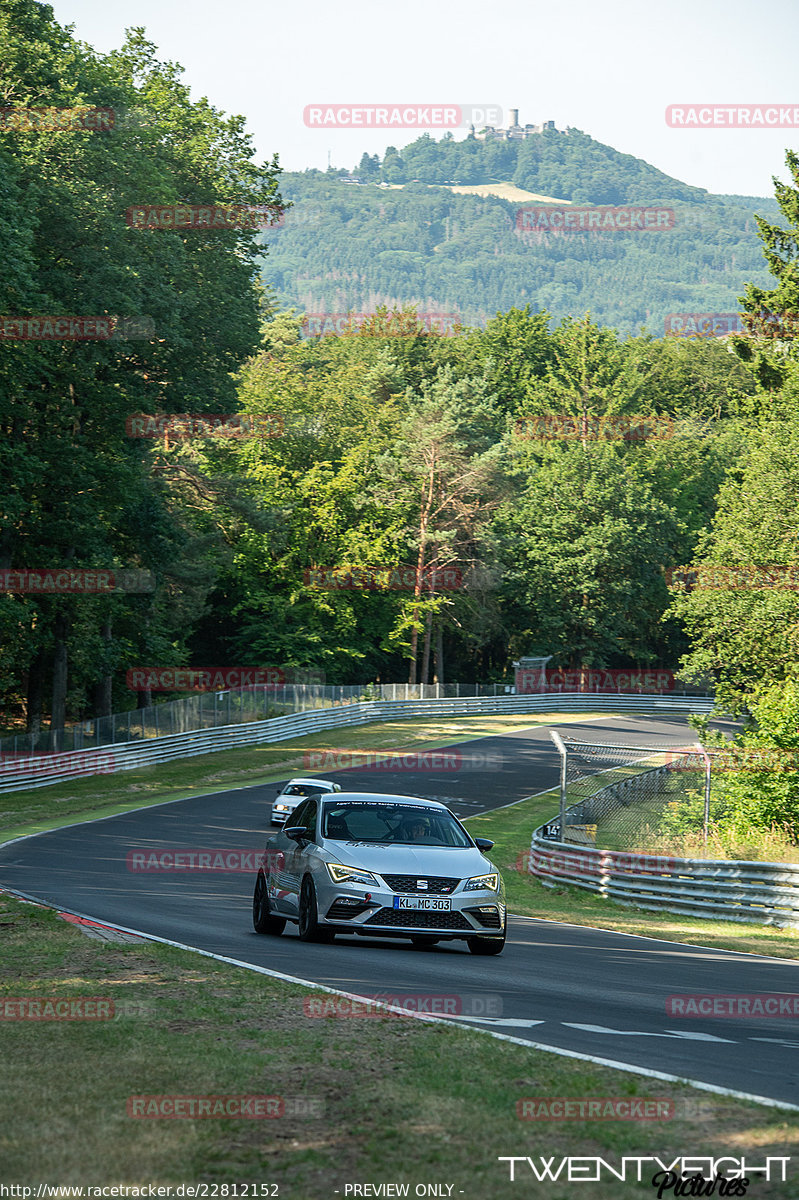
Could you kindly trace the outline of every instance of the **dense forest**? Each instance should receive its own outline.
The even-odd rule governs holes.
[[[546,307],[515,288],[499,242],[468,286],[473,302],[490,312],[500,288],[513,294],[480,328],[458,327],[450,337],[427,329],[411,308],[379,311],[350,336],[303,338],[301,317],[264,285],[286,242],[310,227],[327,269],[341,274],[382,257],[387,281],[400,278],[402,256],[431,254],[454,279],[464,266],[454,244],[466,228],[447,215],[462,203],[489,232],[501,208],[415,184],[380,193],[314,173],[307,195],[275,230],[133,228],[124,218],[131,206],[197,203],[281,207],[288,192],[277,162],[255,163],[243,122],[192,100],[179,75],[136,30],[120,51],[104,56],[77,42],[34,0],[11,0],[1,11],[7,58],[0,68],[7,105],[124,107],[148,117],[105,132],[46,129],[31,137],[0,129],[2,305],[5,314],[118,314],[141,323],[139,337],[105,342],[0,338],[0,464],[3,476],[0,570],[56,568],[138,571],[155,581],[150,591],[106,594],[0,593],[0,685],[3,730],[38,728],[149,702],[149,694],[128,690],[126,673],[136,668],[241,665],[323,673],[329,682],[511,680],[514,657],[545,654],[563,666],[683,665],[685,677],[710,678],[732,706],[797,678],[799,599],[794,591],[689,590],[666,582],[667,569],[704,561],[797,566],[799,395],[795,324],[718,339],[664,338],[612,328],[558,276]],[[698,204],[718,221],[689,243],[656,237],[683,310],[695,307],[694,274],[721,267],[741,242],[712,198],[676,195],[653,169],[596,151],[597,173],[617,171],[618,199]],[[759,218],[741,301],[745,312],[798,312],[799,163],[788,153],[793,186],[777,184],[774,223]],[[630,304],[639,304],[637,275],[654,241],[589,237],[557,242],[576,254],[598,290],[619,279]],[[571,159],[560,181],[548,175],[566,143],[595,162],[589,139],[572,132],[540,160],[522,143],[512,177],[576,199],[608,199],[608,192],[579,192]],[[164,414],[206,414],[209,424],[176,427]],[[404,225],[381,218],[395,202],[416,212]],[[322,212],[318,226],[299,218],[311,202]],[[146,414],[159,436],[132,436]],[[461,170],[468,148],[453,152],[450,179]],[[423,213],[429,231],[422,251],[414,239]],[[624,437],[649,417],[652,437]],[[418,162],[407,149],[402,160],[419,176]]]
[[[456,312],[468,326],[482,325],[497,312],[529,304],[534,311],[548,311],[556,320],[590,311],[597,322],[625,334],[663,336],[669,313],[731,313],[747,281],[765,287],[769,280],[761,254],[756,214],[772,219],[779,213],[774,199],[714,195],[672,179],[641,160],[597,142],[578,130],[546,129],[521,141],[421,137],[400,150],[389,146],[383,158],[364,154],[357,169],[283,173],[281,193],[292,206],[269,236],[270,252],[263,264],[263,279],[280,305],[312,313],[372,312],[380,305],[415,305],[420,312]],[[647,231],[525,233],[516,218],[522,208],[543,204],[545,198],[574,205],[665,206],[673,212],[673,227]],[[509,183],[531,199],[454,193],[452,185],[495,187],[505,194]]]

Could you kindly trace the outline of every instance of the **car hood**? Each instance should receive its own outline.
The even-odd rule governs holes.
[[[462,878],[488,873],[497,869],[477,848],[452,848],[429,846],[420,847],[387,845],[326,839],[323,848],[325,855],[347,866],[357,867],[380,874],[435,875]]]

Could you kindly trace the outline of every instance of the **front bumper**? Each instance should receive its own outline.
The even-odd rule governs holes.
[[[291,815],[291,811],[278,811],[273,807],[271,811],[271,823],[274,825],[278,825],[283,826]]]
[[[419,893],[399,893],[391,890],[383,880],[372,886],[351,883],[339,884],[317,878],[316,883],[320,924],[336,928],[337,932],[350,932],[364,935],[413,937],[427,933],[439,938],[464,938],[478,936],[504,937],[506,916],[504,888],[497,892],[484,889],[465,892],[460,884],[449,896],[431,895],[424,898],[432,902],[449,901],[451,908],[408,909],[396,907],[395,900],[408,895],[419,900]]]

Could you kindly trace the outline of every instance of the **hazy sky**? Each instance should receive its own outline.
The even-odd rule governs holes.
[[[561,130],[570,124],[623,152],[638,156],[676,178],[714,192],[772,196],[772,175],[788,180],[784,149],[799,149],[799,129],[670,129],[665,122],[666,106],[677,103],[790,105],[799,109],[797,58],[799,7],[795,0],[774,0],[758,11],[749,0],[674,0],[644,4],[637,0],[524,0],[491,6],[471,0],[399,0],[395,4],[345,0],[307,0],[292,7],[269,0],[184,0],[183,4],[159,0],[54,0],[55,15],[62,24],[75,23],[76,35],[104,52],[121,44],[126,27],[143,26],[163,58],[181,63],[194,98],[205,94],[216,108],[245,115],[261,159],[277,151],[286,170],[320,167],[356,165],[363,151],[382,154],[387,144],[401,146],[415,139],[422,130],[310,129],[302,121],[307,104],[486,104],[519,110],[522,123],[552,119]]]

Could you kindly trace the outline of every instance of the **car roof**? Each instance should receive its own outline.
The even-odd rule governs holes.
[[[300,785],[316,787],[321,790],[326,787],[332,790],[334,786],[333,782],[328,780],[313,778],[296,777],[289,780],[285,785],[286,787],[294,785]]]
[[[449,811],[446,805],[441,802],[414,796],[379,793],[351,792],[340,792],[329,798],[337,803],[350,801],[392,803],[399,805],[405,805],[417,807],[421,805],[440,810]]]

